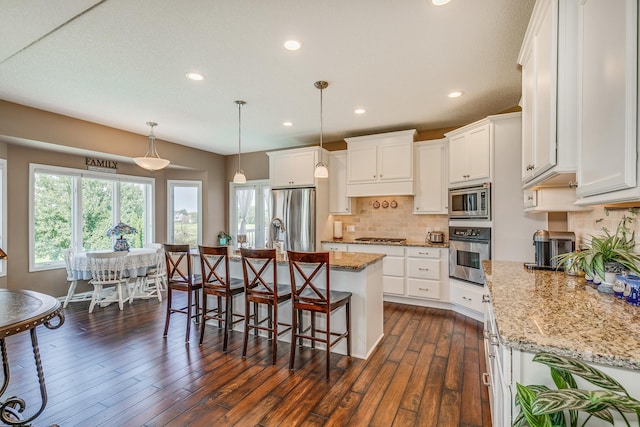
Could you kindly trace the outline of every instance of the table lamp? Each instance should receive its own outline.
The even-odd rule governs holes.
[[[129,251],[130,246],[127,241],[122,235],[134,234],[138,233],[137,229],[129,225],[122,222],[119,223],[109,228],[106,233],[106,236],[119,236],[116,241],[113,247],[114,251]]]

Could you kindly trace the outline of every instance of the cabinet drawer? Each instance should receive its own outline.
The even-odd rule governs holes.
[[[483,287],[471,284],[467,284],[462,282],[454,282],[453,279],[450,283],[450,298],[452,303],[463,306],[480,313],[484,313],[483,298],[485,292]]]
[[[412,278],[439,280],[440,278],[440,259],[430,259],[408,258],[408,276]]]
[[[383,276],[395,276],[404,277],[404,257],[386,256],[383,260]]]
[[[340,251],[347,252],[348,248],[347,244],[333,243],[323,243],[321,248],[325,251],[331,251],[329,252]]]
[[[407,295],[415,297],[418,297],[434,299],[440,299],[440,282],[436,282],[432,281],[416,279],[408,279],[407,284]]]
[[[436,248],[422,247],[407,247],[407,254],[409,257],[420,258],[440,258],[440,249]]]
[[[383,276],[383,292],[391,294],[404,295],[404,279],[405,278],[401,277]]]

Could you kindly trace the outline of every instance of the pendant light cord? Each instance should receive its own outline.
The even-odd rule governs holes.
[[[242,103],[238,101],[238,155],[238,172],[241,172],[241,119],[241,113]]]

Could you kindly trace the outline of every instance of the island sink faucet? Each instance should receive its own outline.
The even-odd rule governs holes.
[[[282,250],[281,244],[281,240],[279,238],[279,234],[286,232],[286,228],[282,219],[278,217],[274,217],[271,221],[270,226],[269,238],[268,247],[270,248],[274,248]]]

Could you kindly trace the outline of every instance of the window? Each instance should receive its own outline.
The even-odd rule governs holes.
[[[197,246],[201,241],[201,232],[202,228],[201,213],[201,181],[168,180],[168,237],[170,242],[177,244],[188,244],[193,247]]]
[[[270,220],[269,204],[270,192],[269,182],[265,180],[261,181],[251,181],[244,184],[230,184],[230,216],[230,227],[232,236],[238,243],[238,235],[246,235],[246,241],[245,246],[256,248],[264,248],[267,242],[266,225]]]
[[[7,232],[6,217],[7,219],[6,210],[7,203],[6,202],[7,195],[6,186],[6,160],[0,158],[0,248],[6,251],[6,239],[5,237]],[[6,260],[0,260],[0,276],[6,276]]]
[[[64,266],[63,255],[65,250],[70,248],[80,251],[112,249],[115,237],[106,236],[106,229],[121,221],[127,223],[138,230],[138,234],[126,236],[131,247],[142,247],[153,240],[153,200],[154,180],[152,179],[31,164],[30,171],[30,271],[45,270]]]

